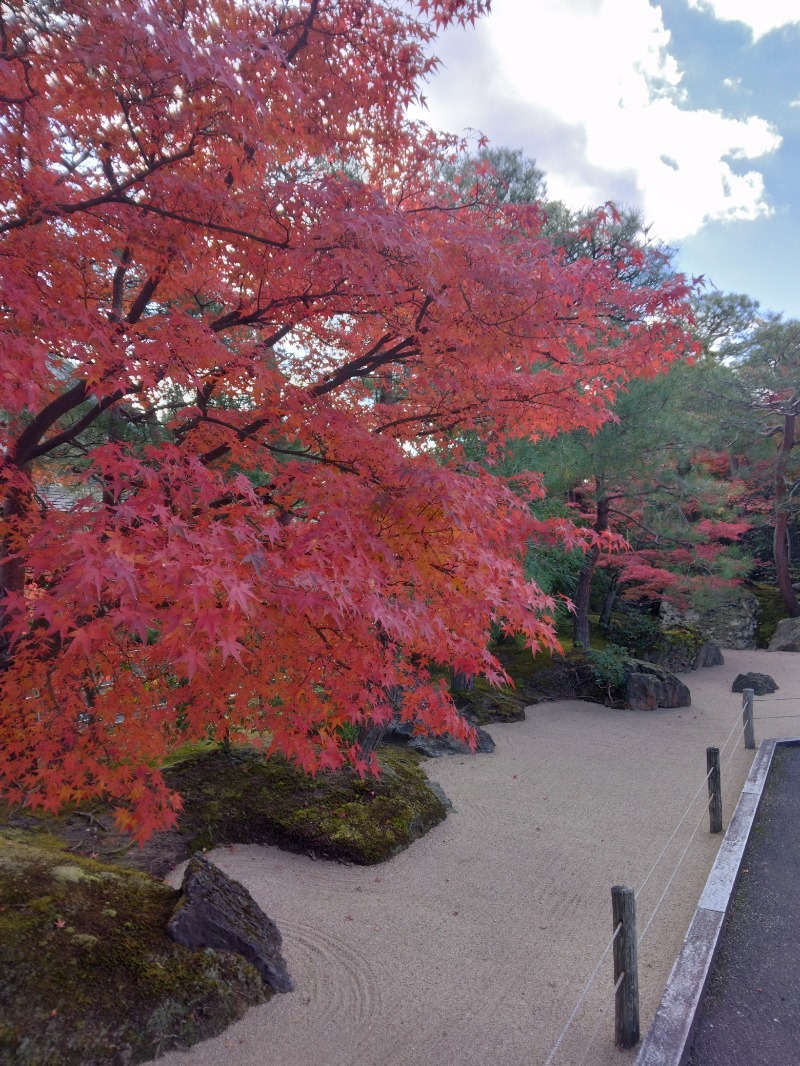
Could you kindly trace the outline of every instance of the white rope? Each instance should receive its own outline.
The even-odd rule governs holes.
[[[578,1066],[583,1066],[595,1040],[600,1026],[605,1017],[603,1012],[601,1012],[589,1037],[589,1040],[583,1055]],[[614,986],[613,993],[615,995],[626,975],[624,970],[620,975]]]
[[[643,931],[638,939],[637,944],[641,945],[663,901],[667,894],[676,875],[703,820],[707,816],[707,812],[704,810],[701,815],[672,874],[667,883]]]
[[[637,942],[640,946],[673,881],[706,814],[705,810],[701,815],[677,863],[673,872],[666,885],[658,902]],[[737,748],[735,744],[725,765],[726,769],[737,752]],[[737,738],[737,742],[744,732],[747,726],[743,726]]]
[[[556,1043],[553,1047],[543,1066],[549,1066],[562,1043],[565,1036],[587,995],[592,984],[597,976],[606,957],[614,943],[622,927],[622,923],[619,922],[595,969],[590,977]]]
[[[667,850],[674,839],[693,806],[697,798],[706,786],[709,778],[713,771],[710,769],[694,796],[671,836],[667,842],[639,888],[634,894],[637,899],[649,881]]]
[[[710,776],[713,771],[709,770],[705,778],[694,795],[682,817],[643,881],[634,894],[637,899],[643,891],[684,822],[701,792],[706,785]],[[739,723],[737,714],[737,720],[722,747],[720,754],[726,749]],[[740,731],[743,732],[744,728]]]

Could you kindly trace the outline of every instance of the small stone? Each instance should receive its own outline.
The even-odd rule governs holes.
[[[429,758],[437,758],[452,754],[470,755],[473,751],[468,744],[448,733],[437,735],[414,734],[414,723],[394,718],[387,730],[387,738],[407,743],[410,748]],[[474,753],[491,753],[495,748],[495,742],[487,731],[474,723],[468,715],[463,715],[475,729],[477,736],[477,744]]]

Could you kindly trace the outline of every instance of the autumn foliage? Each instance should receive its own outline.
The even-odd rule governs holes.
[[[438,27],[481,14],[480,0],[425,0],[414,17],[406,3],[336,0],[233,2],[226,0],[52,0],[12,3],[2,8],[0,192],[3,617],[0,789],[8,800],[52,808],[97,794],[118,798],[121,821],[143,835],[174,820],[181,801],[166,790],[157,767],[170,750],[203,737],[261,739],[311,772],[350,761],[367,770],[356,729],[388,718],[390,692],[404,691],[403,714],[427,728],[465,733],[442,680],[447,668],[499,680],[503,672],[486,649],[492,622],[535,645],[555,645],[548,598],[524,579],[522,559],[529,540],[578,538],[567,524],[535,523],[527,504],[540,491],[535,477],[510,484],[491,473],[491,456],[509,434],[539,436],[601,423],[617,389],[632,375],[653,373],[685,348],[685,287],[680,278],[645,289],[630,283],[639,249],[603,256],[604,214],[593,220],[592,258],[567,257],[543,236],[536,205],[504,205],[476,183],[457,189],[442,177],[459,146],[404,117],[434,66],[429,47]],[[463,446],[477,435],[489,443],[489,465],[469,464]]]

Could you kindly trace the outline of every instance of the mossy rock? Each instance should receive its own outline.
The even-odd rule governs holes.
[[[217,1034],[269,994],[254,967],[235,954],[212,951],[191,951],[172,942],[165,926],[180,893],[144,874],[71,855],[55,837],[3,829],[0,835],[0,1064],[7,1066],[103,1066],[147,1061],[170,1048],[187,1046]]]
[[[239,843],[273,844],[288,850],[365,865],[377,864],[400,852],[447,816],[445,803],[431,787],[413,752],[385,749],[379,751],[380,777],[361,778],[350,769],[310,777],[276,756],[265,760],[255,752],[240,749],[231,753],[218,752],[199,754],[171,767],[166,774],[170,786],[180,792],[185,803],[180,829],[188,852]]]
[[[758,598],[760,609],[755,636],[756,648],[767,648],[777,628],[779,622],[787,616],[787,609],[780,591],[776,585],[765,583],[745,583],[744,588]]]
[[[525,706],[531,701],[506,685],[500,688],[485,688],[476,686],[471,690],[459,690],[453,694],[458,708],[472,724],[483,727],[490,724],[525,721]]]
[[[687,672],[694,669],[694,662],[699,652],[707,641],[705,634],[698,628],[690,626],[677,626],[661,631],[653,645],[648,648],[640,648],[635,655],[641,660],[652,662],[674,672]]]
[[[91,811],[71,811],[57,817],[39,812],[11,810],[0,805],[0,827],[13,827],[27,839],[47,839],[47,831],[69,846],[72,853],[83,853],[162,877],[196,851],[232,844],[274,844],[284,849],[356,864],[377,864],[398,853],[446,817],[447,801],[430,783],[419,766],[421,759],[414,751],[384,748],[379,751],[380,777],[362,779],[351,770],[320,774],[312,779],[277,756],[266,760],[251,749],[205,750],[187,755],[164,770],[167,783],[183,796],[184,806],[178,828],[157,833],[139,848],[128,835],[115,829],[113,808],[95,804]]]
[[[548,665],[537,671],[536,675],[528,682],[526,691],[538,700],[567,700],[576,699],[611,705],[618,705],[621,694],[617,692],[609,692],[608,687],[598,676],[598,671],[591,659],[592,652],[587,652],[581,648],[575,648],[561,655],[554,654],[549,660]]]

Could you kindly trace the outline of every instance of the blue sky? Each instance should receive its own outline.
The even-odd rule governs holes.
[[[546,173],[549,194],[578,209],[611,201],[642,210],[655,235],[679,248],[679,267],[691,276],[702,275],[722,291],[745,292],[767,308],[800,319],[800,0],[493,0],[493,12],[471,29],[450,28],[436,43],[442,67],[428,85],[426,122],[453,132],[480,130],[495,144],[523,149]]]

